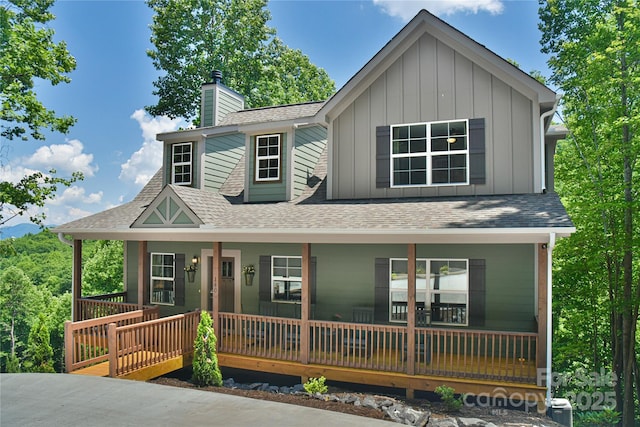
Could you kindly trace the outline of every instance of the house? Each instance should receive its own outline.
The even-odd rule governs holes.
[[[202,127],[157,135],[164,145],[164,165],[132,202],[58,227],[53,231],[72,236],[74,244],[74,320],[79,323],[92,299],[82,298],[80,261],[83,239],[124,240],[125,294],[99,297],[114,306],[157,306],[162,319],[204,309],[213,313],[221,366],[406,388],[408,394],[447,383],[458,392],[485,393],[500,390],[507,395],[540,402],[548,391],[537,373],[550,366],[550,302],[552,250],[556,240],[576,230],[553,188],[553,157],[556,143],[565,133],[549,124],[560,99],[552,90],[428,12],[420,12],[328,101],[245,110],[242,96],[224,85],[218,72],[202,88]]]

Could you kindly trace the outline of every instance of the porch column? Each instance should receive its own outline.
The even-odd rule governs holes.
[[[80,309],[79,299],[82,297],[82,240],[73,239],[73,253],[72,276],[72,297],[73,301],[72,306],[72,318],[73,322],[82,320]]]
[[[537,244],[538,269],[537,273],[538,277],[537,290],[538,297],[537,302],[537,318],[538,332],[536,352],[536,368],[541,369],[546,369],[547,335],[547,308],[548,304],[547,285],[548,255],[548,248],[547,244]]]
[[[301,312],[300,348],[301,350],[301,363],[308,364],[309,362],[310,337],[309,330],[310,304],[311,300],[310,295],[310,284],[311,246],[308,242],[302,245],[302,267]]]
[[[149,277],[149,258],[147,241],[138,241],[138,258],[137,281],[137,299],[138,309],[142,309],[145,304],[149,299],[147,298],[149,291],[149,287],[146,279]]]
[[[220,336],[221,330],[219,324],[219,287],[222,282],[222,242],[213,242],[213,254],[212,277],[212,316],[214,328],[217,335]]]
[[[407,374],[411,375],[415,375],[415,349],[416,345],[415,334],[416,297],[416,244],[408,244],[408,264],[407,311]],[[413,394],[413,390],[407,390],[407,393]]]

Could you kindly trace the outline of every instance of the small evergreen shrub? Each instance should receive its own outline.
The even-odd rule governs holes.
[[[314,394],[318,393],[323,394],[327,393],[328,388],[325,384],[326,378],[322,376],[318,378],[310,378],[303,386],[306,392],[310,394]]]
[[[202,310],[200,321],[197,330],[197,335],[194,344],[194,353],[192,382],[199,386],[207,386],[211,385],[218,386],[222,386],[222,375],[219,368],[216,350],[217,339],[214,332],[212,320],[208,312]]]
[[[21,371],[20,366],[20,362],[18,358],[15,354],[8,354],[6,357],[6,372],[9,373],[20,373]]]
[[[445,406],[445,410],[448,412],[458,412],[462,408],[463,402],[463,396],[456,398],[454,388],[444,385],[436,387],[435,392],[439,395]]]

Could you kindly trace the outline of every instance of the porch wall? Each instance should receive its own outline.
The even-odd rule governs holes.
[[[417,245],[416,254],[418,258],[477,258],[486,260],[486,298],[485,329],[508,331],[522,331],[533,332],[537,330],[534,322],[535,310],[535,245]],[[344,321],[351,321],[352,306],[374,306],[375,258],[405,258],[407,254],[407,245],[327,245],[315,244],[311,246],[312,256],[317,258],[315,319],[330,320],[334,314],[340,314]],[[301,254],[301,244],[255,244],[229,243],[223,245],[223,249],[236,249],[241,251],[241,266],[253,264],[258,271],[260,255],[285,255],[296,256]],[[185,306],[161,306],[161,315],[165,316],[200,308],[201,269],[198,269],[194,283],[186,283]],[[188,261],[203,248],[210,249],[210,245],[195,243],[169,242],[149,242],[149,252],[171,252],[184,253]],[[246,286],[242,277],[235,279],[241,281],[242,312],[246,314],[258,314],[259,300],[259,273],[257,270],[253,286]],[[130,300],[134,302],[137,294],[137,242],[129,242],[127,284]],[[290,305],[282,303],[280,314],[287,317]]]

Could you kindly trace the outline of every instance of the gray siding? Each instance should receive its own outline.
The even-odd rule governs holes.
[[[244,134],[238,133],[209,138],[205,140],[205,148],[202,187],[204,189],[216,191],[222,186],[238,163],[244,152],[245,138]]]
[[[428,34],[424,34],[393,63],[347,107],[334,119],[332,139],[332,195],[336,199],[362,198],[488,194],[531,193],[534,188],[533,154],[534,150],[534,108],[538,108],[534,102],[462,55]],[[447,186],[416,188],[376,188],[375,151],[375,126],[469,118],[486,118],[486,164],[487,176],[485,185]]]
[[[321,154],[325,148],[327,139],[327,134],[326,129],[320,126],[299,129],[295,131],[295,153],[294,176],[294,197],[299,196],[306,187],[308,178],[312,176]]]
[[[248,174],[249,178],[248,201],[252,202],[287,201],[287,190],[286,181],[289,173],[287,168],[289,167],[287,134],[283,132],[281,140],[281,159],[280,180],[276,182],[255,182],[255,137],[251,137],[251,153],[248,164],[249,168],[246,173]]]
[[[231,112],[235,112],[241,110],[243,107],[243,101],[236,95],[227,91],[222,88],[218,88],[218,100],[216,116],[217,121],[216,124],[218,124],[225,116]]]
[[[215,88],[203,90],[203,101],[202,122],[202,126],[205,127],[214,126],[215,108]]]

